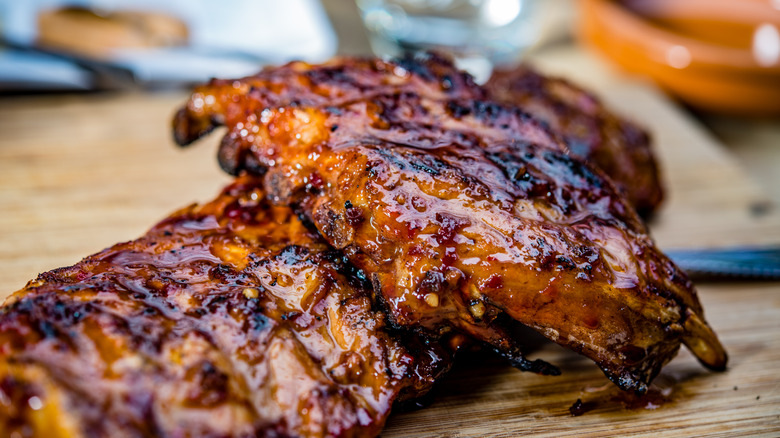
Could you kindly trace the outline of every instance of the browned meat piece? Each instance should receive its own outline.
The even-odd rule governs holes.
[[[45,273],[12,296],[0,312],[0,428],[5,436],[63,437],[156,436],[242,437],[257,436],[376,436],[395,401],[422,395],[449,363],[449,351],[412,334],[390,335],[382,312],[374,310],[368,293],[340,255],[304,226],[287,207],[269,207],[258,181],[242,177],[212,203],[179,211],[135,241],[119,244],[69,267]]]
[[[641,392],[684,342],[707,367],[723,370],[727,356],[705,319],[691,282],[654,245],[640,219],[602,174],[570,155],[551,132],[523,114],[494,104],[471,100],[448,100],[435,90],[438,83],[413,72],[430,70],[425,64],[403,70],[395,89],[347,100],[298,102],[286,106],[274,92],[287,77],[290,66],[280,68],[280,80],[270,68],[257,77],[231,82],[238,88],[251,86],[253,92],[228,100],[221,85],[200,87],[174,121],[179,143],[191,142],[204,115],[196,101],[233,102],[219,108],[211,107],[209,119],[225,121],[229,129],[221,144],[220,159],[227,171],[265,173],[266,187],[275,202],[295,204],[331,244],[345,252],[351,261],[371,276],[377,298],[388,311],[393,324],[439,334],[454,329],[490,343],[523,368],[552,373],[553,368],[521,358],[517,339],[507,338],[502,323],[502,314],[538,330],[549,338],[592,358],[619,387]],[[309,94],[339,94],[339,76],[326,75],[327,81],[309,83]],[[305,66],[305,77],[318,77],[319,66]],[[351,60],[342,60],[343,69],[353,68]]]
[[[611,113],[596,97],[563,79],[544,76],[527,66],[521,66],[511,70],[495,71],[485,86],[491,98],[499,102],[516,105],[548,124],[559,133],[563,134],[572,153],[587,160],[600,168],[615,181],[641,215],[648,216],[658,207],[663,197],[662,187],[648,134],[638,126]]]
[[[375,95],[404,91],[433,98],[493,99],[499,102],[515,106],[549,124],[558,132],[562,133],[572,153],[587,160],[605,171],[625,193],[642,216],[649,216],[662,200],[662,189],[648,134],[637,126],[610,113],[597,98],[561,79],[545,77],[526,67],[496,72],[484,88],[476,86],[470,76],[459,71],[446,59],[428,54],[424,62],[409,58],[391,62],[374,59],[337,59],[317,67],[299,61],[281,67],[271,68],[239,81],[215,79],[206,85],[196,88],[187,106],[178,116],[175,135],[179,144],[188,144],[220,125],[234,126],[265,108],[290,105],[315,106],[337,105]],[[246,166],[254,165],[249,156]]]

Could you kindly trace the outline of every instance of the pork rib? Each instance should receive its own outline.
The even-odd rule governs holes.
[[[173,129],[180,144],[191,143],[203,130],[194,129],[205,117],[195,99],[227,103],[207,118],[229,126],[218,153],[223,167],[230,172],[263,174],[268,192],[275,203],[293,205],[313,223],[329,243],[345,252],[353,263],[372,277],[376,299],[385,305],[392,324],[439,334],[455,330],[487,342],[514,359],[520,367],[548,373],[555,370],[523,359],[520,340],[508,338],[498,318],[504,314],[593,359],[620,388],[641,392],[684,342],[706,367],[723,369],[726,353],[705,321],[695,291],[687,277],[655,247],[638,215],[604,175],[570,154],[557,135],[519,110],[479,100],[451,98],[438,76],[425,74],[441,64],[384,68],[383,86],[346,99],[308,98],[288,102],[284,90],[290,68],[302,69],[302,77],[327,77],[323,82],[308,81],[302,96],[342,96],[340,77],[320,72],[354,68],[348,77],[358,76],[365,63],[348,59],[321,67],[297,64],[265,70],[256,77],[224,82],[249,92],[225,97],[222,82],[200,87],[176,117]]]
[[[279,436],[377,436],[395,401],[422,395],[448,366],[452,349],[429,343],[413,333],[392,334],[386,330],[386,317],[375,309],[360,279],[339,254],[303,226],[288,207],[269,207],[259,180],[242,177],[210,204],[186,208],[169,217],[138,240],[113,246],[70,267],[44,273],[10,298],[0,312],[0,428],[9,436],[71,437],[122,436],[209,436],[218,437]]]
[[[315,106],[335,105],[389,92],[406,91],[436,99],[447,98],[490,100],[514,106],[548,124],[561,134],[571,152],[603,170],[615,182],[642,216],[649,216],[659,205],[663,197],[662,185],[648,134],[638,126],[608,111],[596,97],[564,80],[541,75],[526,65],[512,70],[496,71],[484,87],[477,86],[469,75],[457,70],[449,60],[435,54],[428,54],[423,58],[405,58],[392,62],[375,59],[343,58],[315,66],[302,62],[294,62],[284,66],[269,68],[253,76],[238,80],[213,79],[209,84],[196,88],[187,106],[177,116],[175,135],[178,144],[188,144],[220,125],[234,126],[265,108],[290,105]]]

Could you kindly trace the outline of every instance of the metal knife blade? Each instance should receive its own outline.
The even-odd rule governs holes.
[[[672,249],[664,251],[675,263],[693,277],[746,279],[763,280],[780,280],[780,246],[768,246],[766,247],[737,247],[694,249]]]

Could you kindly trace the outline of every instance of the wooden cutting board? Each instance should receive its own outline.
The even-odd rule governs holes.
[[[133,94],[4,98],[0,103],[0,299],[19,288],[40,272],[69,264],[116,242],[135,238],[168,213],[193,202],[209,200],[229,180],[216,166],[215,152],[220,132],[188,150],[175,149],[169,135],[169,119],[185,94]],[[590,361],[548,343],[534,355],[560,365],[564,373],[561,377],[542,377],[514,370],[486,354],[465,359],[436,389],[434,402],[425,409],[393,415],[383,436],[446,436],[457,437],[534,435],[543,436],[780,436],[780,283],[728,283],[698,285],[708,318],[732,356],[727,373],[707,373],[685,350],[662,372],[647,399],[635,400],[616,389]],[[599,91],[609,104],[650,127],[657,141],[668,192],[667,202],[651,226],[660,245],[667,248],[780,242],[780,216],[734,162],[696,123],[651,88],[616,76],[600,62],[574,49],[546,53],[535,61],[546,70],[564,74]],[[578,398],[583,402],[584,415],[572,417],[568,409]]]

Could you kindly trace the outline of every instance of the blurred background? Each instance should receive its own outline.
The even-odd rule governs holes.
[[[229,0],[217,6],[208,0],[38,0],[27,1],[0,0],[0,28],[6,48],[0,55],[0,82],[4,91],[75,90],[182,87],[216,76],[241,76],[256,72],[258,65],[278,63],[294,58],[323,61],[336,53],[336,37],[318,0],[290,0],[283,2],[243,0]]]
[[[252,73],[261,66],[298,58],[317,63],[337,54],[356,55],[393,55],[421,49],[447,50],[480,81],[486,79],[492,67],[539,60],[543,71],[550,53],[585,52],[618,73],[662,91],[734,153],[771,196],[780,203],[780,53],[780,0],[379,0],[298,0],[274,1],[230,0],[218,4],[204,0],[0,0],[0,94],[15,97],[80,93],[154,92],[183,89],[212,77],[238,77]]]

